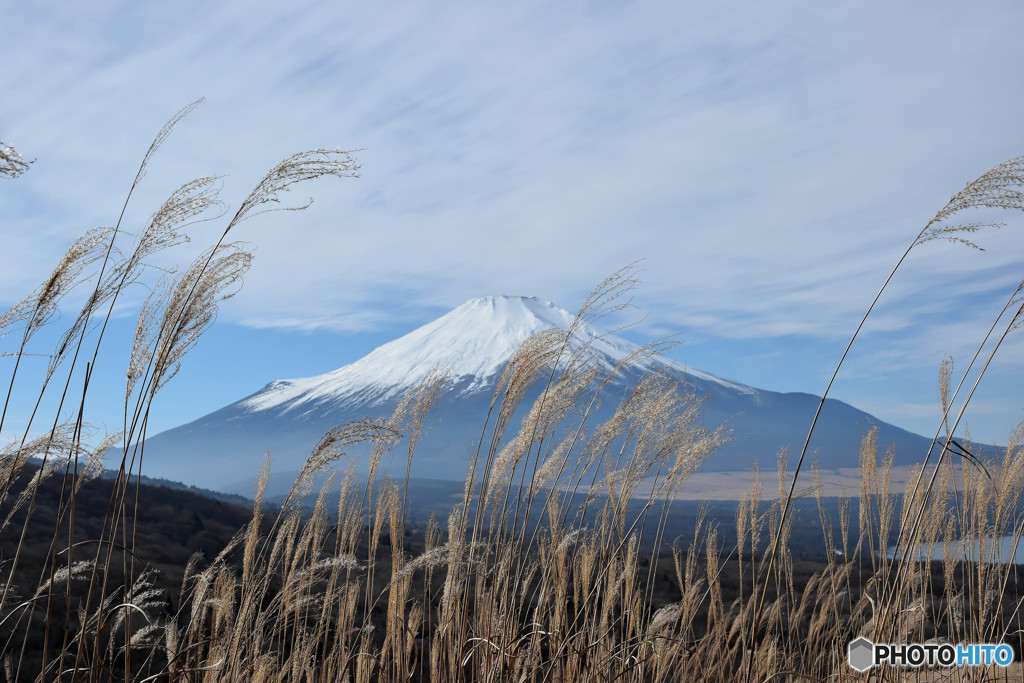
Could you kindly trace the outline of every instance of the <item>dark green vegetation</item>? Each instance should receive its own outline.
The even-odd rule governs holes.
[[[149,583],[158,593],[153,596],[166,619],[177,611],[182,580],[190,560],[199,568],[205,568],[252,517],[251,509],[180,489],[143,484],[137,511],[133,498],[126,502],[125,513],[137,519],[137,531],[130,554],[124,551],[110,566],[108,580],[115,585],[124,585],[127,564],[134,558],[136,574],[149,573]],[[84,588],[90,584],[90,575],[78,571],[70,583],[57,579],[52,583],[55,599],[49,601],[49,625],[39,590],[26,588],[44,585],[50,580],[43,568],[49,566],[56,530],[58,544],[63,550],[68,546],[70,526],[67,514],[58,524],[57,513],[63,500],[61,480],[50,478],[37,487],[36,511],[26,520],[25,509],[18,510],[0,535],[0,552],[4,561],[10,563],[16,547],[22,547],[18,568],[10,576],[13,580],[13,601],[22,605],[32,597],[35,602],[13,612],[0,629],[0,641],[6,654],[25,652],[21,679],[32,680],[41,668],[43,651],[60,652],[66,632],[51,625],[65,621],[69,607],[72,614],[83,606]],[[114,481],[107,477],[100,477],[83,485],[77,493],[74,539],[75,548],[82,554],[95,547],[95,539],[101,537],[104,521],[114,490]],[[37,470],[29,465],[18,473],[12,485],[15,490],[24,490]]]

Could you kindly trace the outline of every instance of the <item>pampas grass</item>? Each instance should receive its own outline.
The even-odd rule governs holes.
[[[26,172],[33,161],[26,162],[18,152],[11,146],[0,140],[0,178],[15,178]]]
[[[735,514],[735,544],[701,511],[690,539],[669,538],[667,522],[678,487],[730,437],[728,428],[708,429],[701,421],[704,400],[651,362],[664,345],[654,342],[614,368],[598,363],[584,332],[590,323],[626,308],[637,279],[635,263],[608,277],[586,298],[569,330],[546,330],[523,342],[499,377],[458,503],[443,522],[431,517],[420,547],[407,544],[409,471],[434,406],[450,381],[441,367],[401,400],[393,416],[338,425],[319,441],[280,509],[269,514],[264,503],[272,456],[259,469],[251,519],[209,563],[198,553],[188,562],[174,595],[160,588],[138,543],[139,492],[148,420],[154,399],[216,318],[219,303],[237,293],[253,257],[248,245],[233,240],[244,220],[267,211],[303,209],[308,203],[281,207],[287,191],[319,176],[357,177],[358,164],[350,152],[319,149],[290,156],[271,169],[227,220],[218,240],[184,271],[153,276],[152,257],[185,241],[188,225],[228,217],[218,177],[187,181],[155,211],[137,237],[119,225],[85,233],[40,287],[0,317],[0,333],[20,332],[8,353],[13,359],[0,430],[12,400],[40,403],[52,385],[63,392],[56,415],[77,404],[76,420],[56,420],[32,437],[36,411],[0,455],[0,516],[19,540],[2,554],[2,659],[7,680],[260,681],[475,681],[862,680],[845,662],[845,644],[860,634],[879,641],[1020,642],[1021,622],[1017,570],[993,545],[994,538],[1024,536],[1020,497],[1024,489],[1024,425],[1011,432],[1005,452],[988,458],[956,433],[972,394],[1001,341],[1022,323],[1020,289],[1013,293],[959,380],[950,361],[939,368],[938,451],[900,491],[892,481],[893,456],[870,430],[861,444],[859,496],[841,503],[835,522],[821,496],[816,462],[811,464],[812,485],[803,492],[796,485],[808,452],[805,442],[789,484],[789,453],[778,454],[776,499],[766,502],[758,468]],[[85,420],[85,396],[112,309],[125,290],[142,281],[152,290],[140,308],[125,376],[124,426],[119,434],[96,435]],[[1024,160],[1002,163],[966,186],[917,235],[879,292],[879,297],[912,249],[941,239],[979,249],[975,235],[998,224],[955,219],[971,208],[1023,209]],[[20,363],[74,287],[86,289],[85,304],[50,353],[43,385],[26,394],[17,380]],[[99,473],[101,452],[116,443],[122,454],[98,537],[83,539],[75,523],[82,486]],[[795,499],[814,494],[826,558],[821,571],[803,578],[789,548]],[[23,553],[41,484],[60,473],[63,482],[50,545],[43,555]],[[153,156],[198,101],[171,118],[149,147],[126,199],[127,204]],[[393,481],[379,468],[385,453],[404,443],[405,480]],[[13,149],[0,143],[0,174],[12,179],[30,168]],[[628,361],[644,360],[651,372],[624,391],[616,382]],[[993,678],[995,670],[956,669],[956,680]],[[667,603],[654,591],[658,580],[673,584],[674,597]],[[875,680],[902,680],[906,671],[875,669]],[[369,464],[364,478],[344,464],[356,458]],[[975,543],[982,557],[967,556]]]

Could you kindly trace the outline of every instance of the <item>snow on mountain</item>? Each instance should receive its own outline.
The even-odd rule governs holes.
[[[435,368],[449,371],[453,387],[434,407],[431,433],[419,443],[412,465],[412,477],[460,480],[476,450],[497,378],[517,347],[531,335],[549,328],[568,329],[575,316],[561,308],[533,297],[489,296],[469,301],[436,320],[378,348],[356,362],[320,376],[271,382],[258,392],[182,426],[155,435],[146,440],[146,474],[223,490],[247,493],[265,452],[272,452],[277,473],[297,472],[325,432],[352,419],[389,416],[402,396]],[[629,363],[619,375],[619,389],[656,367],[676,374],[700,396],[708,395],[703,424],[712,428],[725,422],[732,426],[735,440],[720,449],[704,467],[717,472],[748,472],[755,462],[764,470],[773,470],[779,449],[801,445],[820,398],[807,393],[780,393],[754,388],[687,367],[661,355]],[[881,421],[840,401],[828,400],[810,446],[825,468],[857,467],[860,438],[873,425],[879,425],[879,443],[897,445],[897,464],[915,462],[928,447],[928,440]],[[636,344],[588,325],[578,330],[578,338],[588,342],[598,361],[609,368],[639,349]],[[607,394],[601,410],[612,411],[616,398]],[[353,452],[357,467],[366,460]],[[593,416],[595,422],[606,418],[608,412]],[[404,475],[404,458],[396,469]]]
[[[326,374],[307,378],[276,381],[243,402],[241,406],[254,411],[283,407],[291,411],[307,403],[329,400],[336,401],[357,397],[361,401],[394,400],[414,387],[435,367],[448,370],[456,384],[463,386],[462,393],[471,394],[489,387],[490,382],[502,369],[517,347],[530,336],[548,328],[568,329],[574,319],[573,313],[535,297],[507,296],[488,296],[470,300],[442,317],[376,349],[358,361]],[[609,368],[637,350],[637,345],[592,326],[580,329],[581,338],[591,342],[591,347]],[[657,356],[636,364],[639,369],[649,370],[657,366],[674,367],[690,375],[744,393],[756,393],[753,388],[690,369],[664,356]]]

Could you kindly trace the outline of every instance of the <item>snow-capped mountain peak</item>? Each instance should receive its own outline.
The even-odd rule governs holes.
[[[441,317],[393,341],[379,347],[358,361],[320,376],[275,381],[242,403],[248,410],[259,411],[287,405],[288,409],[310,402],[347,399],[374,400],[395,398],[414,387],[436,366],[448,371],[455,382],[465,383],[464,393],[471,393],[488,385],[488,380],[501,370],[519,345],[530,336],[548,328],[568,329],[575,317],[569,311],[534,297],[491,295],[470,300]],[[591,340],[593,349],[609,363],[616,363],[639,348],[631,342],[588,325],[580,330],[580,337]],[[748,387],[706,374],[686,370],[689,374],[743,391],[754,391]],[[648,361],[644,365],[668,365],[687,370],[669,358],[659,357]]]
[[[326,431],[355,419],[391,416],[399,400],[437,366],[450,372],[454,383],[433,408],[431,436],[418,445],[411,476],[456,480],[462,478],[479,445],[496,379],[518,346],[531,335],[549,328],[568,329],[576,318],[570,312],[533,297],[491,296],[471,300],[437,319],[377,349],[353,363],[320,376],[272,382],[258,392],[193,421],[147,439],[148,474],[178,479],[189,471],[189,483],[228,490],[253,490],[249,476],[269,450],[279,471],[298,471]],[[753,463],[773,468],[779,449],[801,442],[819,401],[815,395],[797,393],[785,394],[754,388],[693,369],[662,356],[641,356],[628,361],[618,378],[617,388],[626,389],[648,370],[664,368],[707,400],[701,422],[711,429],[727,422],[738,437],[716,453],[713,465],[717,471],[748,471]],[[927,448],[928,440],[901,430],[837,401],[828,401],[812,447],[834,467],[856,466],[864,425],[882,424],[884,439],[897,444],[901,453],[913,454]],[[575,340],[589,342],[598,362],[610,369],[639,348],[628,340],[582,324],[577,326]],[[625,392],[608,390],[590,420],[591,426],[608,418]],[[355,451],[347,463],[361,468],[366,462]],[[402,456],[395,472],[402,477],[408,465]]]

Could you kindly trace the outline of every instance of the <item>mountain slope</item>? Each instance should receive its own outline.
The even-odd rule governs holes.
[[[195,421],[151,437],[146,444],[146,473],[219,489],[237,489],[237,482],[251,480],[266,450],[273,452],[276,472],[298,470],[319,438],[329,429],[352,419],[389,416],[400,398],[437,366],[449,370],[452,387],[439,401],[431,417],[437,422],[413,459],[413,475],[441,479],[461,479],[474,452],[497,379],[517,346],[530,335],[552,327],[567,329],[574,315],[554,305],[534,298],[489,296],[469,301],[440,318],[382,346],[356,362],[320,376],[272,382],[256,393]],[[801,445],[819,399],[813,395],[764,391],[686,367],[661,355],[627,363],[620,372],[620,389],[658,366],[682,378],[700,395],[711,394],[704,420],[709,427],[729,420],[738,439],[724,448],[704,468],[719,471],[748,470],[755,461],[764,469],[774,469],[779,447]],[[856,467],[861,436],[873,423],[880,427],[880,443],[896,443],[898,463],[919,460],[928,440],[881,422],[845,403],[828,400],[812,445],[825,468]],[[589,341],[597,361],[609,369],[639,348],[626,340],[585,325],[578,337]],[[394,466],[404,474],[404,455],[394,455]]]

